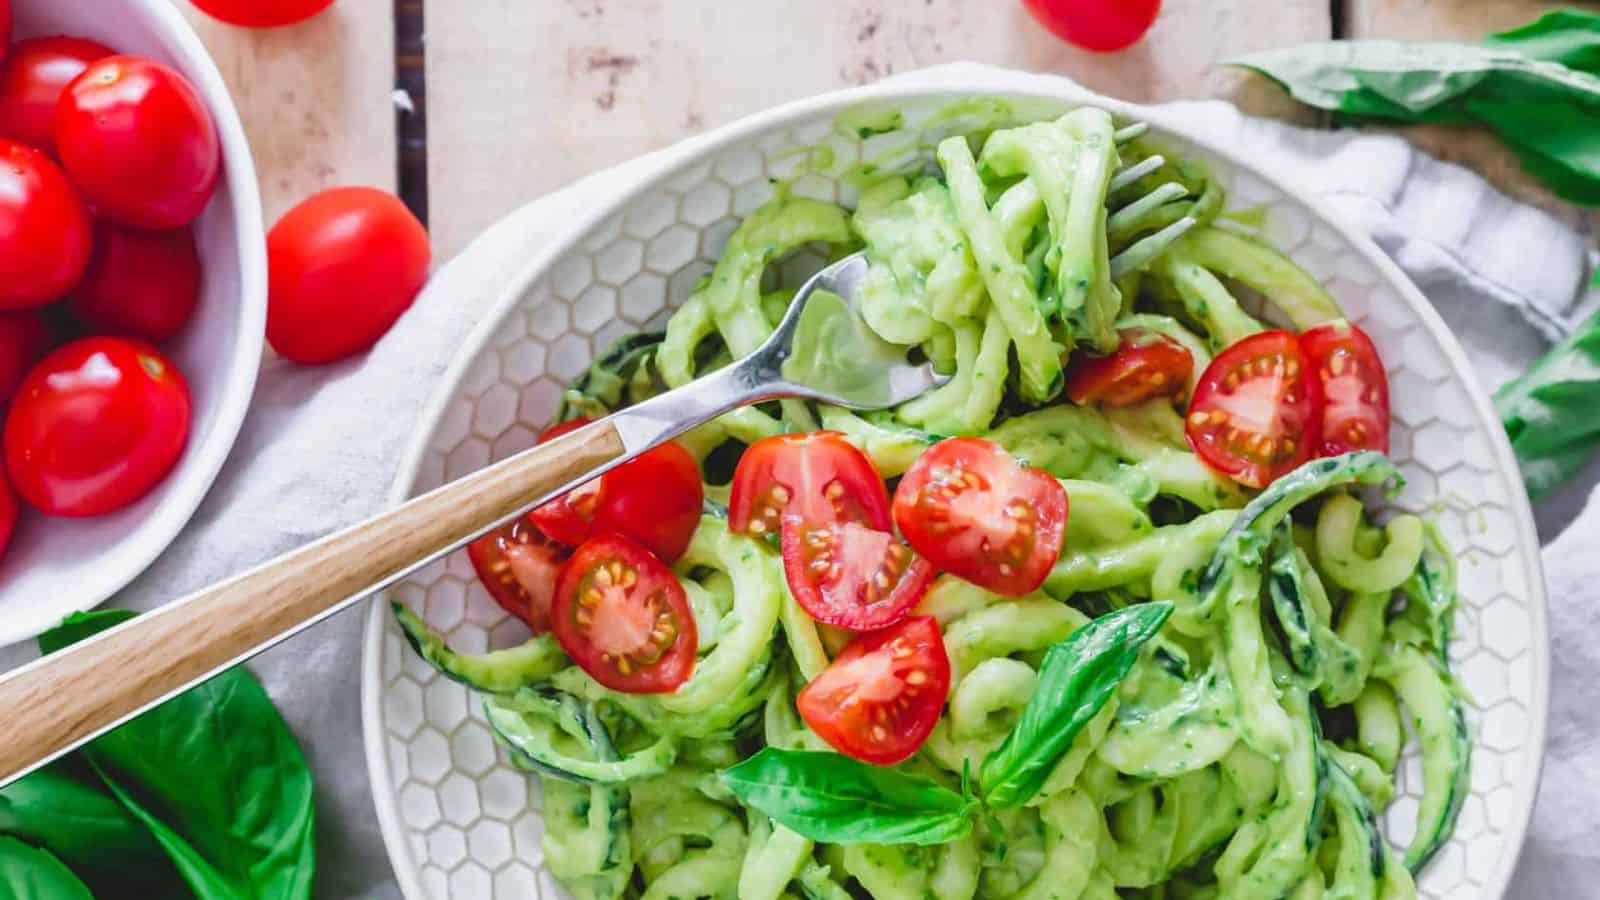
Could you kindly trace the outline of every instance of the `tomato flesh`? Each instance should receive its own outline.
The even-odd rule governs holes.
[[[1358,450],[1371,450],[1388,454],[1390,445],[1390,401],[1386,372],[1375,346],[1368,335],[1354,324],[1341,320],[1317,326],[1301,334],[1300,342],[1308,363],[1317,374],[1323,399],[1320,456],[1332,456]]]
[[[1283,331],[1267,331],[1242,339],[1221,352],[1201,375],[1186,420],[1186,440],[1205,463],[1241,484],[1259,489],[1312,457],[1320,445],[1322,399],[1318,380],[1313,377],[1296,335]]]
[[[731,487],[728,527],[736,532],[759,536],[780,534],[784,515],[796,514],[813,527],[840,521],[858,521],[884,532],[891,528],[887,490],[870,460],[838,432],[821,431],[807,434],[771,436],[748,447],[736,467]]]
[[[563,649],[587,673],[604,687],[627,693],[664,693],[673,691],[691,676],[698,647],[697,631],[685,591],[673,572],[643,546],[619,534],[602,534],[580,546],[563,569],[555,594],[552,629]]]
[[[796,704],[801,717],[816,733],[841,753],[866,762],[887,766],[906,760],[922,746],[938,721],[950,687],[951,673],[949,659],[936,619],[925,616],[907,619],[896,626],[856,637],[830,665],[798,694]]]
[[[579,545],[593,535],[612,532],[630,537],[670,564],[683,555],[699,524],[703,509],[704,489],[698,464],[679,444],[668,442],[536,508],[530,516],[551,538],[570,545]],[[591,422],[581,417],[555,426],[540,436],[539,444],[551,441]]]
[[[524,517],[473,542],[467,548],[468,556],[481,583],[499,606],[528,624],[535,634],[550,631],[551,607],[562,565],[570,554],[568,549],[552,541]]]
[[[93,41],[74,37],[54,36],[25,39],[13,46],[0,69],[0,137],[13,139],[47,151],[54,147],[53,127],[57,105],[65,87],[94,61],[114,54],[114,50]]]
[[[1023,0],[1025,6],[1036,19],[1063,40],[1088,50],[1099,52],[1110,52],[1123,49],[1138,41],[1149,29],[1161,11],[1161,0]]]
[[[919,457],[901,480],[894,499],[894,520],[914,550],[928,558],[934,566],[993,592],[1008,596],[1023,596],[1038,589],[1059,556],[1068,516],[1068,498],[1060,483],[1046,472],[1025,466],[998,444],[979,438],[951,438],[936,445]]]
[[[1088,358],[1074,365],[1069,375],[1066,392],[1071,401],[1080,405],[1095,404],[1116,407],[1134,405],[1156,397],[1182,396],[1193,370],[1193,357],[1189,350],[1175,340],[1148,329],[1132,328],[1120,331],[1121,341],[1117,350],[1108,356]]]
[[[118,338],[95,337],[78,340],[53,351],[28,374],[14,399],[3,433],[6,462],[16,490],[29,504],[49,514],[73,517],[100,515],[130,505],[154,488],[174,468],[187,442],[192,409],[187,384],[172,363],[150,345]]]
[[[787,583],[798,604],[817,622],[857,631],[870,631],[890,626],[907,617],[926,592],[935,574],[933,566],[899,541],[894,534],[854,521],[835,522],[819,527],[809,527],[799,515],[788,515],[782,520],[781,551]]]

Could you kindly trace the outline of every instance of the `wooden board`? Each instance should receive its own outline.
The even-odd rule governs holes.
[[[240,111],[257,164],[268,226],[290,206],[317,190],[337,185],[367,185],[394,190],[396,167],[395,116],[392,95],[394,80],[393,0],[342,0],[330,10],[300,25],[270,30],[239,29],[213,20],[184,3],[180,4],[213,55]]]
[[[1100,56],[1069,48],[1033,22],[1017,0],[842,0],[830,4],[790,0],[547,0],[496,3],[426,0],[430,222],[440,257],[454,253],[483,228],[522,204],[583,175],[749,113],[792,99],[941,62],[973,60],[1070,75],[1108,94],[1135,100],[1220,96],[1236,99],[1254,113],[1306,116],[1268,85],[1243,86],[1240,77],[1214,64],[1235,53],[1329,37],[1331,24],[1328,0],[1171,0],[1146,41],[1128,53]]]
[[[1600,10],[1600,3],[1561,3],[1538,0],[1347,0],[1347,29],[1349,37],[1421,40],[1477,40],[1488,34],[1532,21],[1548,10],[1564,6],[1581,6]],[[1516,158],[1492,134],[1476,129],[1421,126],[1392,129],[1433,155],[1470,167],[1511,195],[1544,208],[1570,224],[1594,233],[1600,223],[1600,215],[1561,202],[1525,174]]]

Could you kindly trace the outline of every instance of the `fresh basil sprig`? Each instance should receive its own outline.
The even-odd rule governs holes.
[[[1600,314],[1595,315],[1554,348],[1523,375],[1503,385],[1493,397],[1515,452],[1528,495],[1536,501],[1586,466],[1600,440],[1600,336]]]
[[[1139,603],[1100,617],[1049,650],[1043,662],[1034,694],[1005,742],[985,758],[979,775],[980,795],[988,806],[999,809],[1020,806],[1036,795],[1083,728],[1098,714],[1130,671],[1145,643],[1157,634],[1174,609],[1173,603]]]
[[[974,802],[926,777],[872,765],[830,752],[788,750],[769,747],[721,773],[721,781],[745,804],[809,839],[829,843],[896,843],[934,845],[957,841],[971,833]]]
[[[1020,806],[1036,794],[1084,726],[1100,712],[1131,669],[1143,645],[1158,632],[1174,609],[1172,603],[1140,603],[1098,618],[1049,651],[1041,667],[1036,691],[1011,734],[982,764],[976,796],[964,770],[960,794],[926,777],[861,762],[835,753],[767,748],[721,773],[721,781],[741,802],[809,839],[825,843],[944,844],[969,836],[978,817],[996,828],[992,810]]]

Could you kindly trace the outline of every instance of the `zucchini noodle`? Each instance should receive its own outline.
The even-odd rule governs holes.
[[[1044,652],[1108,609],[1156,600],[1176,607],[1112,698],[1078,734],[1030,804],[993,813],[993,825],[944,846],[817,844],[737,802],[715,773],[763,747],[827,750],[795,712],[794,696],[840,649],[837,635],[814,624],[790,594],[773,544],[731,533],[721,514],[707,514],[677,568],[698,627],[700,655],[691,678],[672,694],[628,695],[598,686],[547,637],[478,657],[454,652],[411,611],[395,607],[404,633],[424,659],[485,696],[485,715],[515,764],[540,779],[549,871],[580,900],[715,898],[802,900],[1115,900],[1120,897],[1249,900],[1416,897],[1411,875],[1448,839],[1467,788],[1470,742],[1447,652],[1456,601],[1454,561],[1432,524],[1407,514],[1376,523],[1352,489],[1399,480],[1386,458],[1365,453],[1312,463],[1254,494],[1206,468],[1183,440],[1183,397],[1105,411],[1060,400],[1067,353],[1109,353],[1121,328],[1151,329],[1189,349],[1196,379],[1213,352],[1265,328],[1244,291],[1262,297],[1298,329],[1341,315],[1312,276],[1259,239],[1218,223],[1226,193],[1196,162],[1166,156],[1136,128],[1086,106],[1053,120],[944,139],[907,170],[876,173],[853,210],[791,195],[784,185],[732,233],[712,271],[659,334],[628,337],[568,389],[562,416],[601,415],[687,382],[754,349],[771,334],[797,284],[775,285],[774,263],[804,248],[833,256],[864,247],[870,266],[857,295],[864,322],[885,342],[916,349],[953,377],[947,386],[890,411],[856,412],[790,400],[732,412],[681,440],[706,469],[708,496],[725,499],[729,449],[783,432],[830,428],[861,449],[885,478],[899,477],[925,450],[948,435],[982,435],[1061,481],[1071,501],[1066,543],[1041,592],[1012,600],[940,574],[916,611],[939,621],[953,674],[948,706],[923,750],[903,766],[953,788],[1005,739],[1034,693]],[[1420,741],[1424,787],[1412,846],[1395,852],[1377,829],[1407,742],[1407,719]]]

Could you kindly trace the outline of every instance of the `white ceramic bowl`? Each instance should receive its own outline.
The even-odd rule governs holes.
[[[1432,512],[1460,556],[1462,605],[1450,657],[1471,698],[1468,714],[1475,741],[1471,786],[1453,840],[1419,878],[1421,895],[1432,900],[1499,900],[1514,868],[1533,803],[1543,749],[1549,673],[1543,584],[1531,514],[1505,436],[1459,345],[1421,294],[1374,244],[1230,151],[1226,136],[1186,132],[1171,115],[1084,94],[1061,81],[974,70],[944,88],[885,85],[814,98],[744,120],[662,155],[653,171],[621,174],[618,194],[575,217],[565,237],[509,257],[534,257],[486,315],[441,384],[399,474],[394,501],[419,493],[524,447],[556,411],[560,385],[578,375],[593,355],[622,333],[658,326],[710,267],[737,220],[771,195],[770,177],[793,179],[797,193],[850,203],[852,192],[838,173],[893,146],[921,146],[959,124],[935,115],[962,98],[998,95],[1035,119],[1077,102],[1092,102],[1149,123],[1164,143],[1208,163],[1229,189],[1231,208],[1261,208],[1267,236],[1327,285],[1351,317],[1371,333],[1391,368],[1395,420],[1394,455],[1410,482],[1398,505]],[[384,603],[371,606],[364,661],[363,704],[369,766],[381,826],[402,890],[409,899],[565,897],[543,866],[537,784],[505,762],[467,689],[437,674],[407,648]],[[526,633],[491,602],[459,556],[417,572],[394,592],[468,652],[507,645]],[[861,102],[903,110],[906,134],[862,140],[850,129],[834,129],[837,115]],[[1390,836],[1402,844],[1410,841],[1422,779],[1413,747],[1385,823]],[[461,264],[480,269],[506,262],[504,252]],[[831,156],[828,172],[802,175],[801,166]],[[484,239],[501,246],[522,218]],[[457,280],[446,271],[431,289],[450,290]],[[798,149],[830,147],[821,155]]]
[[[206,101],[221,138],[225,165],[218,192],[195,226],[204,272],[202,296],[195,318],[179,336],[162,346],[186,376],[194,405],[189,444],[175,471],[142,501],[108,516],[79,520],[57,519],[26,511],[0,566],[0,646],[31,637],[73,612],[95,607],[138,575],[165,549],[193,513],[219,471],[237,435],[249,403],[262,354],[267,296],[265,243],[257,179],[243,127],[218,70],[196,35],[169,0],[13,0],[16,38],[60,34],[91,38],[122,52],[149,57],[177,68],[196,85]]]

